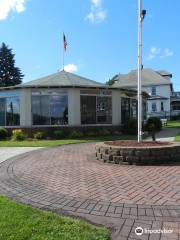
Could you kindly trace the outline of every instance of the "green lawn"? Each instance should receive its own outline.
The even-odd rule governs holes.
[[[55,140],[27,140],[19,142],[15,141],[0,141],[0,147],[53,147],[70,144],[84,143],[89,142],[94,142],[105,141],[121,139],[125,140],[130,139],[136,139],[136,136],[126,135],[123,135],[119,136],[107,136],[89,137],[77,139],[73,139]]]
[[[177,135],[175,140],[178,141],[180,141],[180,134],[178,135]]]
[[[110,239],[110,231],[103,227],[97,227],[87,223],[82,220],[75,220],[71,218],[59,216],[53,213],[39,210],[22,204],[19,204],[6,198],[7,197],[0,196],[0,239],[3,240],[106,240]]]
[[[170,128],[180,128],[180,121],[176,120],[178,121],[175,121],[171,120],[167,122],[167,127]]]

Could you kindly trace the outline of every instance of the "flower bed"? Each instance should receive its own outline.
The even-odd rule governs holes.
[[[176,162],[180,162],[180,143],[172,142],[143,142],[139,143],[136,141],[131,140],[133,141],[115,141],[100,143],[96,144],[96,158],[101,161],[119,164],[137,164],[135,165],[144,164],[160,164]]]

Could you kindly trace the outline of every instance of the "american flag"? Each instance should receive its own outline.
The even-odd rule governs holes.
[[[63,34],[63,40],[64,48],[65,52],[67,49],[67,43],[66,38],[64,32]]]

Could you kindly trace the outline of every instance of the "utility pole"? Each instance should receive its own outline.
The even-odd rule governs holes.
[[[142,10],[142,0],[138,0],[138,142],[141,142],[142,140],[142,23],[146,14],[146,10]]]

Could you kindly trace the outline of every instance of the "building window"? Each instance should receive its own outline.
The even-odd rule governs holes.
[[[126,121],[128,121],[130,117],[130,98],[121,98],[121,121],[123,125]]]
[[[97,118],[97,123],[112,123],[112,101],[111,97],[97,97],[97,102],[96,109],[97,107],[96,112]]]
[[[20,102],[19,97],[7,97],[5,98],[0,98],[0,126],[19,126],[20,124]]]
[[[51,124],[52,125],[64,125],[68,123],[68,108],[67,104],[68,100],[68,96],[66,95],[62,96],[51,96],[50,99],[50,112],[51,120],[50,118]]]
[[[154,96],[156,95],[156,86],[152,86],[151,91],[151,95]]]
[[[33,125],[64,125],[68,124],[68,96],[66,95],[33,95],[32,98],[32,113]]]
[[[180,101],[175,101],[177,102],[172,102],[172,110],[174,110],[177,111],[175,110],[180,111]]]
[[[33,96],[32,99],[32,107],[33,121],[33,125],[50,125],[50,120],[49,103],[49,96]]]
[[[81,124],[96,124],[96,96],[81,96]]]
[[[6,117],[6,99],[4,98],[0,98],[0,126],[5,126],[6,124],[5,125],[6,119],[5,121]]]
[[[161,111],[164,111],[164,104],[165,103],[161,102]]]
[[[157,110],[157,106],[155,102],[153,102],[152,105],[152,112],[156,112]]]
[[[131,117],[133,118],[137,118],[137,106],[138,108],[137,104],[137,100],[136,99],[132,99],[131,102]]]
[[[9,98],[6,98],[6,125],[9,126],[16,126],[20,125],[20,104],[19,97],[13,97]]]
[[[104,124],[111,124],[112,122],[112,99],[111,97],[99,96],[83,96],[85,95],[81,96],[81,124],[95,124],[99,123]]]

